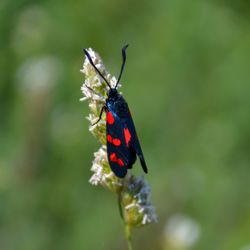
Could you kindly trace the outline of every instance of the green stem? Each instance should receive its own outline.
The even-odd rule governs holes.
[[[128,246],[128,250],[133,250],[132,244],[131,231],[131,227],[128,225],[123,226],[125,227],[125,234]]]
[[[133,250],[132,243],[131,232],[131,228],[126,222],[124,217],[123,210],[121,202],[121,192],[118,192],[118,204],[120,215],[122,219],[125,233],[125,237],[127,242],[128,248],[128,250]]]
[[[125,222],[123,212],[122,206],[121,203],[121,193],[122,192],[118,191],[118,202],[119,212],[121,217],[123,221],[124,224]]]

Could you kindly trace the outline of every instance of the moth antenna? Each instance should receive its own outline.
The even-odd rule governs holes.
[[[110,89],[112,89],[111,86],[107,80],[97,68],[94,64],[91,57],[86,49],[83,49],[84,52],[88,59],[90,63],[98,73],[103,79],[107,84]]]
[[[104,97],[93,89],[86,84],[84,84],[86,87],[96,95],[103,99],[104,99]]]
[[[122,48],[122,57],[123,59],[121,68],[119,76],[117,82],[115,86],[115,90],[116,89],[118,85],[122,75],[126,60],[126,50],[128,46],[128,44],[126,45]]]

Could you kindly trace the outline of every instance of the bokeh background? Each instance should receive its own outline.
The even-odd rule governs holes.
[[[88,183],[93,153],[100,147],[88,130],[88,123],[85,118],[88,113],[87,103],[78,102],[81,97],[80,87],[84,76],[79,72],[83,61],[82,47],[91,47],[100,53],[108,70],[117,77],[121,63],[121,47],[126,43],[130,44],[127,54],[127,64],[122,80],[122,92],[130,105],[150,172],[146,177],[152,188],[152,201],[158,212],[158,223],[135,230],[133,236],[135,249],[178,250],[192,249],[203,250],[250,250],[250,39],[250,5],[248,0],[191,1],[177,0],[136,1],[104,0],[99,1],[87,0],[66,1],[1,0],[0,7],[0,250],[31,250],[126,249],[126,244],[114,194],[100,187],[93,187]],[[138,175],[143,174],[138,162],[132,171]]]

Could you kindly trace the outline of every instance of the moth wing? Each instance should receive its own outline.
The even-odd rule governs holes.
[[[147,173],[148,172],[146,163],[144,157],[136,131],[132,117],[129,111],[129,115],[126,119],[125,117],[125,138],[126,142],[128,145],[130,147],[135,151],[140,160],[141,165],[145,173]]]
[[[134,163],[136,159],[136,153],[133,149],[132,147],[127,147],[126,140],[124,134],[124,130],[126,127],[126,125],[122,119],[108,111],[106,117],[107,117],[106,128],[107,151],[109,163],[112,171],[114,172],[116,176],[122,178],[126,175],[128,167],[129,168],[131,168]],[[113,116],[113,119],[109,118]],[[112,122],[109,121],[111,120]]]

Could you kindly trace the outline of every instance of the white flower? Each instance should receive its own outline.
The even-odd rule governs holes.
[[[28,93],[26,92],[39,93],[45,90],[51,90],[58,81],[60,77],[62,68],[61,62],[56,57],[50,56],[44,56],[46,57],[31,58],[27,59],[20,67],[17,72],[16,78],[20,88],[26,95]]]
[[[115,191],[121,187],[122,186],[121,179],[117,178],[110,169],[108,162],[106,145],[102,145],[100,149],[96,152],[94,154],[94,159],[92,164],[91,171],[94,172],[89,181],[92,185],[99,185],[99,184],[110,189],[110,190]]]
[[[171,217],[168,220],[166,224],[165,231],[165,236],[167,243],[168,244],[169,244],[176,249],[186,249],[192,246],[196,243],[200,236],[200,227],[198,223],[193,219],[185,215],[180,214],[176,214]]]
[[[106,178],[109,177],[108,175],[104,173],[103,162],[107,162],[107,157],[106,146],[102,145],[100,149],[95,153],[94,154],[94,160],[91,169],[94,173],[90,179],[89,182],[94,185],[98,185],[100,183],[105,182]]]

